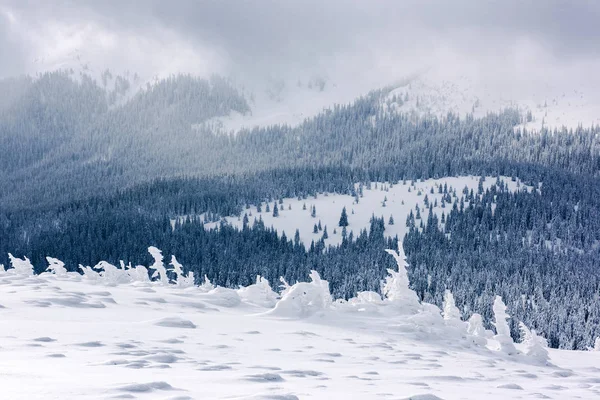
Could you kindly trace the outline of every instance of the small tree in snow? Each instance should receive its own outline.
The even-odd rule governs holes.
[[[537,363],[543,364],[547,364],[549,360],[549,356],[547,348],[547,342],[544,338],[537,335],[535,330],[531,330],[521,321],[519,325],[525,354]]]
[[[131,281],[129,274],[124,270],[113,265],[105,261],[101,261],[92,268],[100,272],[97,273],[102,277],[104,284],[111,286],[113,286],[124,283],[127,283]]]
[[[15,273],[19,275],[27,276],[31,276],[34,274],[34,270],[33,266],[27,256],[22,259],[14,257],[11,253],[8,253],[10,261]]]
[[[346,227],[349,225],[348,220],[347,212],[345,206],[342,210],[340,218],[338,225],[341,227]]]
[[[281,283],[281,285],[279,286],[281,290],[280,294],[282,297],[288,292],[291,287],[288,282],[287,282],[283,276],[282,275],[279,279]]]
[[[407,271],[408,264],[406,258],[401,242],[398,242],[398,251],[388,249],[384,250],[389,254],[393,256],[396,261],[398,268],[398,272],[391,269],[387,269],[388,275],[384,282],[382,291],[387,300],[396,304],[407,310],[409,313],[413,313],[419,310],[420,304],[416,293],[410,289]]]
[[[456,321],[461,322],[461,315],[460,310],[456,307],[454,298],[450,290],[446,290],[444,295],[443,308],[443,317],[445,321],[449,321],[456,322]]]
[[[100,280],[100,275],[90,267],[79,264],[78,268],[82,273],[84,277],[85,278],[90,281],[96,281]]]
[[[468,338],[475,344],[479,346],[485,346],[487,343],[486,335],[486,331],[483,325],[483,320],[481,315],[475,312],[469,319],[467,323],[467,330]]]
[[[594,351],[600,351],[600,337],[597,337],[595,340],[594,347]]]
[[[207,293],[214,289],[215,289],[215,287],[205,274],[204,278],[204,282],[199,286],[199,290],[203,293]]]
[[[190,287],[194,285],[194,274],[190,271],[186,277],[183,271],[183,266],[179,263],[174,255],[171,256],[171,261],[170,265],[173,267],[172,270],[176,275],[176,279],[173,283],[180,287],[184,288],[186,287]]]
[[[496,334],[493,338],[500,344],[500,351],[501,351],[509,355],[513,355],[517,353],[514,343],[510,335],[510,329],[507,320],[511,317],[506,312],[506,306],[500,296],[496,296],[493,307],[495,322],[493,323],[496,329]]]
[[[67,270],[66,270],[64,262],[55,258],[50,257],[46,257],[47,261],[48,261],[49,265],[46,270],[46,271],[54,274],[58,276],[63,276],[67,275]]]
[[[163,284],[168,285],[169,281],[167,274],[167,271],[163,263],[163,256],[161,250],[160,250],[153,246],[148,247],[148,251],[154,259],[154,263],[149,268],[154,270],[154,273],[152,274],[152,278],[158,278]]]

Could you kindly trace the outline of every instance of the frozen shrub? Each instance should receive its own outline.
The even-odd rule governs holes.
[[[9,257],[14,273],[25,276],[31,276],[34,274],[34,270],[33,266],[27,256],[22,259],[14,257],[10,252]]]
[[[66,276],[67,274],[67,270],[66,270],[64,262],[61,261],[55,258],[50,257],[46,257],[47,261],[48,261],[49,265],[46,270],[48,272],[52,273],[57,276]]]

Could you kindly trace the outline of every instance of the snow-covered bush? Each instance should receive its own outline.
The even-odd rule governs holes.
[[[524,347],[524,352],[533,362],[545,365],[549,362],[549,354],[547,348],[547,340],[537,335],[535,330],[530,330],[523,322],[519,322],[520,330]]]
[[[194,286],[194,274],[190,271],[186,277],[183,271],[183,266],[179,263],[174,255],[172,255],[170,265],[174,268],[170,269],[176,274],[176,280],[172,281],[176,286],[183,288]]]
[[[99,274],[102,278],[103,283],[109,286],[113,286],[117,285],[131,282],[130,276],[126,270],[117,267],[105,261],[101,261],[93,267]]]
[[[22,259],[14,257],[11,253],[8,253],[11,264],[13,268],[14,273],[18,275],[28,276],[32,276],[34,274],[34,270],[33,266],[27,256]]]
[[[496,334],[494,338],[500,346],[500,351],[506,354],[511,355],[517,354],[518,352],[510,335],[510,329],[507,320],[511,317],[506,312],[506,306],[500,296],[496,296],[493,307],[495,322],[493,323],[496,329]]]
[[[6,271],[4,265],[5,264],[0,264],[0,273],[2,273]]]
[[[593,350],[596,351],[600,351],[600,337],[599,337],[595,339],[595,341]]]
[[[126,271],[129,277],[132,282],[141,282],[146,283],[150,282],[150,279],[148,270],[145,266],[139,265],[135,266],[137,267],[132,268],[129,265],[126,269]]]
[[[483,325],[483,320],[481,315],[477,313],[472,314],[467,323],[467,329],[468,339],[473,343],[479,346],[485,346],[487,343],[487,336],[485,328]]]
[[[161,250],[160,250],[153,246],[148,247],[148,251],[154,259],[154,263],[148,268],[154,270],[152,277],[153,279],[157,278],[162,284],[167,285],[169,284],[169,280],[166,269],[163,262],[163,256]]]
[[[203,283],[198,287],[198,288],[201,293],[207,293],[215,289],[215,287],[205,274],[204,279]]]
[[[461,315],[460,310],[456,307],[454,297],[450,290],[446,290],[444,295],[443,308],[443,316],[445,321],[452,322],[461,321]]]
[[[64,266],[65,266],[64,262],[55,258],[50,257],[46,257],[47,261],[48,261],[49,265],[46,270],[48,272],[53,274],[57,276],[66,276],[68,272]]]
[[[301,282],[294,284],[276,304],[274,309],[270,311],[271,314],[288,318],[301,318],[310,316],[322,310],[328,309],[332,305],[332,300],[328,282],[320,278],[319,274],[315,271],[311,271],[310,276],[312,282]]]
[[[421,310],[421,306],[417,295],[409,286],[409,281],[407,273],[408,264],[406,258],[401,242],[398,242],[398,251],[386,249],[386,252],[395,258],[398,268],[398,272],[391,269],[387,270],[389,275],[386,278],[383,285],[382,291],[387,301],[395,306],[405,314],[414,314]]]
[[[89,281],[98,282],[101,278],[101,276],[92,268],[88,266],[84,266],[80,264],[79,265],[79,269],[82,273],[85,279]]]
[[[268,280],[258,275],[256,279],[256,283],[246,287],[242,287],[237,291],[240,297],[245,301],[249,303],[258,305],[266,308],[270,308],[274,307],[278,299],[278,295],[274,292],[269,284]]]

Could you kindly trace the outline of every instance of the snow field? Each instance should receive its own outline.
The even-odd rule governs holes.
[[[406,220],[412,210],[414,214],[418,204],[423,224],[427,222],[428,208],[424,203],[425,195],[431,205],[438,204],[433,209],[434,214],[441,218],[442,213],[448,214],[451,210],[454,202],[463,196],[462,191],[465,187],[477,193],[480,177],[471,176],[414,181],[398,182],[393,184],[377,182],[371,183],[371,188],[363,187],[363,195],[356,204],[356,198],[349,195],[325,193],[305,199],[285,198],[282,204],[278,204],[279,217],[273,217],[274,200],[269,203],[269,212],[265,211],[267,203],[261,203],[261,212],[257,211],[256,205],[242,211],[241,215],[223,218],[227,223],[238,228],[242,228],[244,214],[248,215],[250,226],[261,217],[266,227],[274,227],[279,234],[285,233],[288,239],[292,239],[297,228],[302,242],[308,249],[312,241],[318,242],[323,235],[323,230],[313,234],[314,225],[321,222],[322,228],[327,227],[328,238],[324,240],[326,245],[339,245],[342,241],[342,228],[338,226],[342,210],[345,206],[348,216],[347,234],[353,233],[356,238],[362,229],[369,229],[372,216],[385,218],[385,235],[391,238],[397,236],[401,240],[408,230]],[[510,177],[500,177],[510,191],[533,190],[517,180],[512,181]],[[445,185],[456,192],[456,197],[451,196],[451,202],[442,207],[443,193],[439,193],[438,188]],[[496,177],[486,177],[483,186],[486,190],[496,184]],[[206,230],[218,228],[219,222],[205,223]],[[311,216],[312,206],[316,209],[316,217]],[[389,224],[390,215],[394,218],[394,225]],[[418,227],[420,221],[416,221]]]
[[[4,399],[95,399],[116,398],[139,399],[416,399],[597,398],[600,394],[600,353],[552,350],[525,342],[507,351],[504,335],[506,315],[500,298],[495,303],[497,334],[484,330],[477,318],[464,322],[458,319],[451,294],[447,293],[443,311],[432,305],[420,303],[408,287],[403,250],[389,252],[398,261],[398,270],[390,270],[384,285],[384,299],[377,293],[363,292],[347,302],[330,298],[327,282],[312,272],[312,281],[285,286],[279,295],[260,277],[254,285],[237,290],[215,287],[209,283],[186,287],[164,280],[161,274],[165,269],[159,249],[149,248],[156,261],[151,268],[158,273],[155,281],[135,280],[141,267],[126,269],[104,266],[88,269],[84,275],[63,272],[55,259],[48,260],[54,272],[33,276],[27,260],[13,259],[13,268],[0,273],[0,385]]]

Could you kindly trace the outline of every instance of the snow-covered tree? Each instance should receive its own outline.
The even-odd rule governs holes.
[[[173,283],[179,287],[185,288],[186,287],[190,287],[194,285],[194,274],[190,271],[186,277],[183,271],[183,266],[179,263],[174,255],[171,256],[171,261],[170,265],[173,267],[172,270],[176,275],[176,279]]]
[[[30,261],[29,258],[25,257],[22,259],[14,257],[11,253],[8,253],[9,258],[14,271],[16,274],[26,276],[31,276],[34,274],[34,270],[33,266]]]
[[[117,285],[131,282],[130,275],[124,270],[113,265],[105,261],[101,261],[93,267],[99,274],[102,278],[103,283],[109,286],[113,286]]]
[[[49,265],[46,270],[46,271],[54,274],[58,276],[66,276],[67,274],[67,270],[66,270],[64,262],[55,258],[50,257],[46,257],[47,261],[48,261]]]
[[[329,308],[332,303],[332,298],[329,289],[329,283],[321,278],[319,274],[313,270],[310,274],[311,282],[299,282],[290,287],[278,302],[270,313],[274,315],[285,317],[307,317],[315,313]]]
[[[545,365],[549,360],[549,354],[547,348],[547,342],[544,338],[537,335],[535,330],[530,330],[522,321],[519,324],[522,340],[524,347],[524,353],[534,362]]]
[[[249,303],[255,304],[266,308],[270,308],[274,307],[278,299],[278,295],[274,292],[269,284],[268,280],[258,275],[255,284],[240,288],[237,292],[242,299]]]
[[[500,346],[500,351],[506,354],[511,355],[517,354],[518,352],[510,335],[510,329],[507,321],[510,317],[506,311],[506,306],[502,300],[501,296],[496,296],[493,306],[494,317],[495,319],[494,325],[496,329],[496,334],[494,338]]]
[[[479,346],[485,346],[487,342],[486,335],[486,331],[483,325],[483,320],[481,315],[475,312],[469,319],[467,323],[467,330],[468,338],[475,344]]]
[[[409,281],[407,273],[408,264],[406,258],[401,242],[399,241],[397,251],[386,249],[387,253],[393,256],[396,261],[398,268],[398,272],[391,269],[387,269],[388,275],[385,279],[382,292],[388,301],[396,305],[408,313],[416,313],[420,308],[419,300],[416,294],[409,286]]]
[[[163,256],[161,250],[160,250],[153,246],[148,247],[148,251],[154,259],[154,263],[149,268],[154,270],[154,273],[152,274],[152,278],[158,278],[165,286],[169,283],[167,272],[163,262]]]

